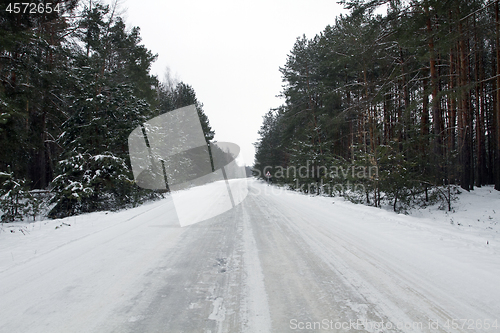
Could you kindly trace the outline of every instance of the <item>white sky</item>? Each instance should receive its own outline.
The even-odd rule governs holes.
[[[329,24],[333,25],[336,17],[343,9],[335,0],[267,0],[204,0],[163,0],[126,0],[121,3],[121,9],[125,9],[124,17],[128,28],[139,26],[141,30],[142,43],[159,57],[152,67],[152,73],[163,80],[165,71],[168,66],[173,75],[193,87],[216,134],[215,140],[232,142],[240,145],[246,165],[252,165],[254,161],[254,148],[252,144],[258,139],[258,131],[262,122],[262,116],[270,109],[283,104],[284,100],[276,97],[282,90],[281,74],[278,69],[284,65],[297,37],[304,34],[310,39],[320,32]]]

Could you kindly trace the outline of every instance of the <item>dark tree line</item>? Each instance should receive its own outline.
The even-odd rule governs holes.
[[[0,206],[5,221],[19,218],[27,213],[36,214],[40,205],[32,194],[36,188],[49,191],[52,201],[50,216],[58,217],[104,209],[115,209],[139,204],[147,199],[157,197],[158,193],[140,189],[135,185],[128,156],[127,138],[132,130],[152,117],[179,107],[196,104],[207,140],[212,141],[214,134],[192,87],[181,82],[173,86],[161,83],[149,73],[151,65],[156,58],[141,42],[139,28],[127,29],[122,19],[116,12],[116,3],[110,7],[97,1],[53,0],[53,6],[58,5],[59,12],[33,14],[6,12],[9,2],[1,2],[0,7]]]
[[[282,95],[287,102],[277,110],[272,110],[265,116],[256,147],[256,167],[262,174],[265,166],[270,166],[275,180],[308,191],[345,194],[346,182],[362,184],[356,189],[350,188],[366,201],[377,206],[385,200],[393,204],[395,210],[420,200],[425,201],[433,194],[449,200],[451,194],[444,190],[455,184],[469,191],[475,186],[492,184],[500,191],[500,24],[498,0],[370,0],[343,0],[351,14],[338,18],[312,39],[298,38],[281,71],[285,85]],[[304,166],[311,171],[305,176],[281,171]],[[337,172],[354,168],[358,173]],[[367,170],[378,170],[370,174],[358,172]],[[387,14],[376,14],[382,8]]]

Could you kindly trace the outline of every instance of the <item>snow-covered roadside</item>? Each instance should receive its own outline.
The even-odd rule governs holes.
[[[500,234],[500,191],[496,191],[492,186],[486,186],[479,188],[477,186],[474,190],[469,192],[461,190],[457,200],[452,203],[452,212],[440,209],[438,204],[424,209],[415,209],[410,211],[410,215],[421,218],[423,223],[434,225],[446,226],[453,230],[461,231],[465,234],[469,234],[479,237],[483,237],[485,244],[488,243],[494,246],[499,246]]]
[[[69,217],[61,219],[21,222],[4,223],[0,224],[0,272],[49,252],[62,246],[100,231],[126,222],[151,210],[164,205],[172,199],[168,198],[148,203],[136,208],[124,210],[116,212],[98,212]]]
[[[421,228],[437,228],[461,235],[460,237],[467,238],[469,235],[474,236],[474,242],[479,240],[486,245],[491,245],[492,248],[500,249],[500,191],[496,191],[493,186],[476,187],[473,191],[468,192],[461,189],[456,199],[451,204],[452,209],[450,213],[438,203],[434,205],[423,208],[415,208],[408,211],[408,215],[393,212],[392,207],[388,206],[380,208],[373,207],[362,204],[354,204],[341,197],[325,197],[313,195],[309,196],[275,186],[269,186],[266,188],[262,188],[262,193],[298,195],[305,196],[312,200],[316,200],[331,203],[341,203],[344,205],[352,205],[358,210],[364,211],[369,214],[375,214],[383,219],[387,218],[396,219],[401,223],[406,223],[410,225],[416,224]],[[265,183],[262,181],[255,181],[256,184]]]
[[[488,253],[500,255],[500,192],[495,190],[492,186],[485,186],[469,192],[463,190],[452,203],[451,213],[437,204],[421,209],[411,209],[408,216],[402,213],[398,214],[392,211],[392,207],[376,208],[347,202],[342,198],[334,198],[329,200],[344,205],[354,205],[356,210],[363,211],[367,214],[376,217],[381,221],[395,221],[399,225],[405,225],[409,234],[414,230],[427,231],[431,239],[437,236],[451,247],[467,249],[473,251],[479,249],[481,253]],[[328,200],[327,197],[320,200]],[[500,264],[500,256],[497,260]]]

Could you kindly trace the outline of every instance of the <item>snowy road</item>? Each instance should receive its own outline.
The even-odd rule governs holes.
[[[31,256],[24,254],[23,261],[0,268],[0,332],[319,332],[500,332],[500,263],[498,247],[489,246],[474,236],[419,222],[415,219],[330,198],[313,198],[279,190],[251,180],[247,198],[234,209],[206,221],[182,228],[178,226],[172,201],[167,200],[126,212],[113,215],[114,222],[70,236],[66,242],[40,245],[44,249]]]

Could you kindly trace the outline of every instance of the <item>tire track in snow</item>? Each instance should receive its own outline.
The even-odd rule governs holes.
[[[268,297],[265,289],[264,278],[256,243],[251,224],[248,210],[244,202],[242,203],[243,213],[243,260],[245,272],[245,288],[241,306],[242,310],[241,315],[242,332],[272,332],[271,318],[268,301]]]

